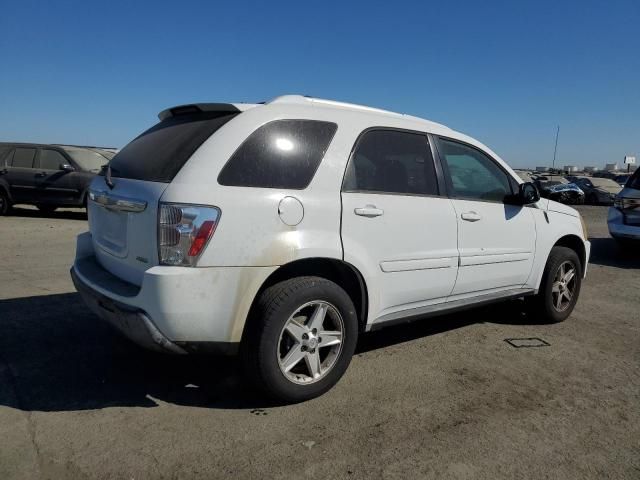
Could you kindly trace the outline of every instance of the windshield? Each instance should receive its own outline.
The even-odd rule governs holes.
[[[80,167],[83,170],[98,173],[101,169],[101,167],[109,162],[109,159],[105,156],[95,151],[83,148],[67,147],[63,147],[64,149]]]
[[[626,185],[627,188],[631,188],[640,190],[640,168],[636,170],[636,171],[630,178],[627,182]]]
[[[557,181],[541,181],[540,184],[544,187],[549,187],[563,184],[563,182]]]
[[[594,186],[606,188],[607,187],[618,187],[619,189],[619,186],[614,180],[606,178],[592,178],[591,181],[592,182]]]
[[[516,171],[517,175],[521,178],[523,182],[532,182],[533,180],[531,176],[528,172],[520,171]]]

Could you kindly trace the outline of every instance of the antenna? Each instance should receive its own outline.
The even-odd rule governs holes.
[[[555,166],[557,149],[559,133],[559,130],[560,128],[558,124],[556,134],[554,151],[553,160],[552,166],[551,179],[553,179],[553,171],[555,170]]]

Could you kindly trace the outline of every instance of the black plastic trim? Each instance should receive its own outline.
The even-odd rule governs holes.
[[[209,112],[239,113],[242,111],[235,106],[235,105],[227,103],[199,103],[195,104],[188,104],[171,107],[162,111],[158,114],[158,118],[162,121],[168,118],[183,115],[198,113]]]
[[[510,299],[528,296],[535,294],[535,290],[531,289],[512,289],[504,291],[488,294],[473,298],[469,298],[411,309],[405,311],[397,312],[380,317],[373,323],[368,326],[367,331],[374,331],[389,326],[410,322],[421,319],[453,313],[499,302]]]

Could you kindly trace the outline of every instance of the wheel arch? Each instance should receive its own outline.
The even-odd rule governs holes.
[[[300,276],[317,276],[334,282],[346,291],[355,306],[360,330],[363,331],[365,327],[368,313],[368,290],[363,276],[357,268],[343,260],[321,257],[313,257],[293,261],[281,266],[267,277],[257,292],[250,307],[247,322],[251,318],[258,300],[263,291],[276,283]]]
[[[10,201],[13,201],[10,191],[10,189],[6,181],[0,181],[0,188],[5,194]]]
[[[582,273],[584,274],[586,268],[586,251],[585,247],[584,242],[580,237],[574,234],[569,234],[561,237],[556,241],[552,248],[559,246],[569,248],[573,250],[577,253],[580,260]]]

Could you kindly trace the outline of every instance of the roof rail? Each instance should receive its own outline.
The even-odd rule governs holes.
[[[286,103],[301,104],[317,104],[349,109],[357,110],[380,113],[399,116],[403,116],[404,114],[377,108],[345,102],[324,99],[299,95],[284,95],[275,98],[268,102],[270,104]]]

